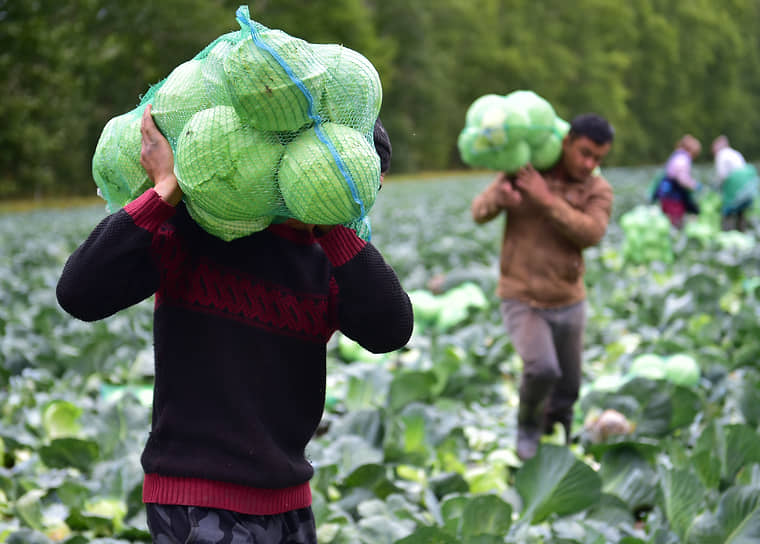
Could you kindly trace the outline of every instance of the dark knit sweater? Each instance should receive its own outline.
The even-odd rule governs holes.
[[[151,432],[141,459],[145,474],[144,501],[223,508],[249,514],[272,514],[310,505],[309,480],[314,472],[303,452],[322,416],[325,392],[326,343],[337,329],[373,352],[387,352],[404,346],[412,331],[412,307],[396,276],[373,245],[358,238],[352,230],[339,226],[320,237],[279,224],[229,243],[208,234],[193,222],[183,204],[171,208],[151,189],[123,209],[105,218],[67,261],[57,288],[58,301],[69,314],[87,321],[105,318],[154,294],[155,382]]]

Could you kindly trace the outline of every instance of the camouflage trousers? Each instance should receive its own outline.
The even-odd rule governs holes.
[[[226,510],[176,505],[165,505],[150,503],[146,505],[148,526],[154,543],[161,544],[317,544],[315,522],[311,508],[305,508],[274,515],[246,515]]]

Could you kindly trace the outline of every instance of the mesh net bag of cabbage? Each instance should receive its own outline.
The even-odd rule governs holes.
[[[312,44],[251,20],[246,6],[241,6],[236,13],[240,29],[218,37],[193,58],[180,64],[142,99],[137,114],[150,102],[154,119],[175,152],[175,168],[189,213],[200,226],[220,239],[231,240],[266,228],[272,222],[291,217],[310,224],[344,224],[364,233],[370,224],[364,219],[374,203],[380,183],[379,158],[373,146],[372,131],[382,103],[382,89],[376,68],[358,52],[336,44]],[[113,201],[101,190],[110,207],[119,207],[140,193]],[[139,163],[139,145],[136,153],[128,152]]]
[[[506,95],[486,94],[473,101],[466,114],[465,125],[458,137],[458,148],[463,162],[474,167],[480,167],[512,173],[528,163],[540,170],[551,168],[560,157],[562,140],[567,131],[567,123],[557,116],[551,104],[532,90],[516,90]]]
[[[110,119],[101,133],[92,159],[92,174],[98,189],[98,193],[106,202],[106,208],[109,213],[113,213],[138,196],[153,185],[140,163],[141,137],[140,127],[142,110],[139,108]]]

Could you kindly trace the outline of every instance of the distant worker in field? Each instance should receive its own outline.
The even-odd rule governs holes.
[[[144,472],[143,495],[152,542],[239,542],[312,544],[317,542],[309,481],[315,472],[304,451],[321,421],[325,402],[326,343],[337,329],[372,352],[389,352],[404,346],[412,332],[413,308],[397,277],[376,248],[343,225],[314,226],[291,219],[230,242],[206,233],[189,215],[175,172],[172,148],[153,121],[149,104],[142,117],[142,164],[154,186],[121,209],[105,218],[67,260],[57,287],[58,302],[70,314],[87,322],[103,319],[155,294],[154,325],[155,377],[151,431],[141,457]],[[378,119],[373,134],[382,173],[390,165],[391,149],[389,137]]]
[[[735,230],[744,231],[747,227],[747,221],[745,213],[752,205],[757,195],[760,182],[756,168],[751,164],[747,164],[742,154],[731,147],[728,139],[724,134],[714,140],[712,144],[712,152],[714,156],[716,177],[720,188],[722,199],[721,213],[723,230]]]
[[[676,228],[682,228],[686,213],[699,214],[699,208],[693,196],[694,190],[698,187],[698,183],[692,175],[692,162],[701,153],[701,143],[692,135],[686,134],[678,142],[675,149],[666,162],[662,176],[656,184],[651,197],[653,201],[659,201],[662,210]]]
[[[552,434],[556,422],[563,426],[566,442],[570,444],[573,407],[579,393],[586,312],[583,250],[599,243],[606,231],[612,210],[613,194],[611,187],[596,169],[611,148],[615,131],[607,120],[594,113],[576,116],[563,140],[561,155],[556,164],[542,173],[527,164],[514,175],[499,174],[485,190],[474,198],[471,209],[474,220],[480,225],[506,213],[506,218],[500,260],[500,275],[497,293],[502,300],[500,308],[507,333],[523,362],[523,371],[519,392],[517,454],[523,460],[534,457],[542,434]]]

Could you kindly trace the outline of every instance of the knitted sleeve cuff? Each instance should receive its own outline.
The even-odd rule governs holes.
[[[338,224],[323,236],[315,238],[320,244],[332,265],[338,267],[346,263],[362,250],[365,246],[366,242],[357,236],[355,232],[351,229]]]
[[[147,190],[139,197],[125,206],[124,209],[132,218],[136,225],[150,232],[156,232],[158,228],[176,213],[176,208],[165,202],[153,188]]]

